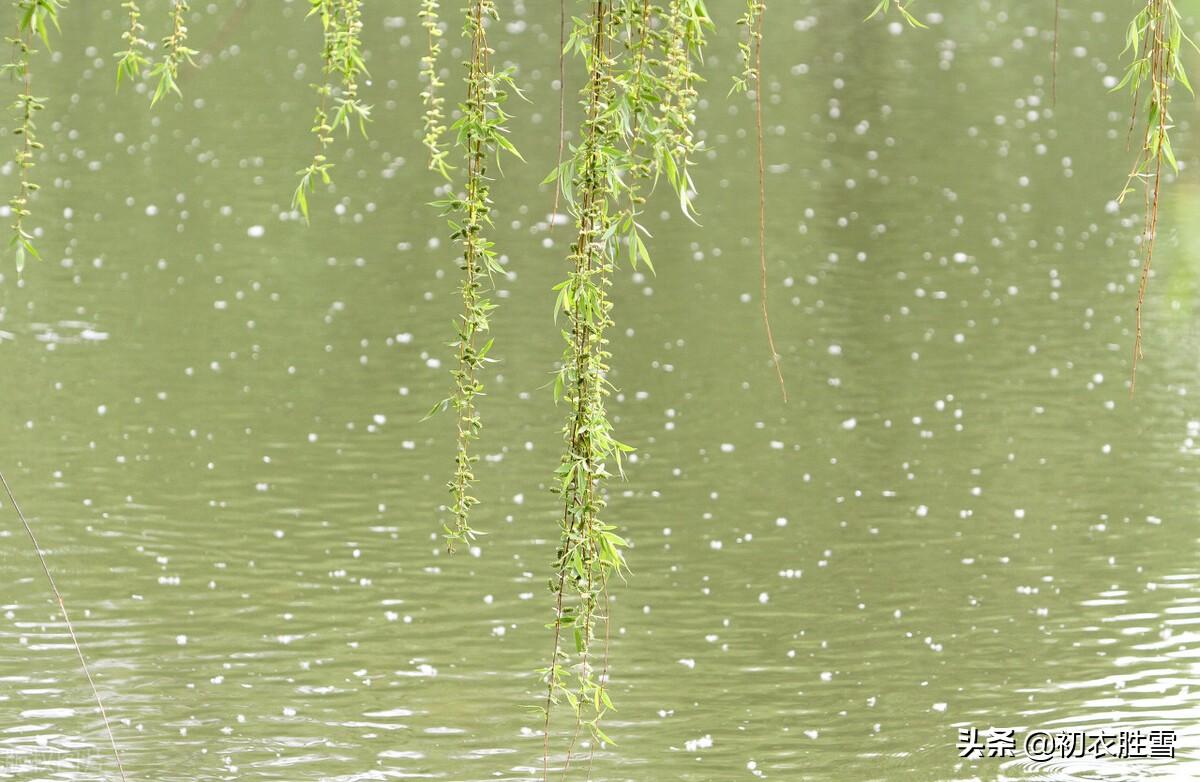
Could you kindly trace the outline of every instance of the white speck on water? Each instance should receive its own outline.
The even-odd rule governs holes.
[[[47,709],[35,709],[23,711],[19,714],[22,719],[29,719],[33,720],[48,719],[67,718],[75,716],[75,711],[70,708],[51,708]]]
[[[262,225],[252,225],[247,230],[247,235],[252,238],[262,238],[265,234],[265,227]]]
[[[804,730],[804,735],[813,740],[816,740],[819,736],[819,731],[815,729]]]
[[[784,517],[780,517],[776,519],[775,523],[777,527],[786,527],[788,523],[788,519]]]
[[[855,429],[857,425],[857,421],[856,418],[851,418],[843,421],[841,425],[844,430],[850,431]]]
[[[694,669],[696,665],[695,659],[690,658],[685,658],[678,660],[678,663],[690,669]]]
[[[734,444],[728,443],[724,443],[720,445],[720,450],[724,453],[732,453],[735,449]]]
[[[923,518],[927,516],[928,512],[928,507],[922,504],[917,507],[915,512],[917,516]]]
[[[714,742],[711,735],[706,735],[700,738],[685,741],[684,746],[688,752],[695,752],[701,749],[711,748]]]
[[[769,600],[769,594],[765,592],[761,592],[758,597],[759,604],[766,604]]]
[[[188,636],[184,634],[177,635],[175,640],[178,645],[186,645],[188,642]]]
[[[939,702],[932,705],[932,709],[937,712],[944,712],[948,709],[948,704],[944,702]]]

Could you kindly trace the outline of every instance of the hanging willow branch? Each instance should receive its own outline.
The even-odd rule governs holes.
[[[604,682],[596,678],[589,655],[597,621],[607,620],[596,608],[608,574],[623,567],[623,540],[598,517],[605,503],[601,484],[609,475],[605,465],[629,448],[616,441],[603,401],[609,392],[606,330],[612,323],[608,295],[615,252],[611,234],[613,190],[619,163],[614,154],[620,143],[612,52],[613,4],[608,0],[594,0],[588,19],[576,19],[567,46],[582,57],[589,75],[583,96],[582,142],[568,162],[574,174],[563,192],[579,232],[569,258],[572,273],[557,288],[556,312],[564,314],[569,322],[562,366],[556,377],[555,394],[569,405],[569,417],[564,429],[566,452],[556,475],[556,487],[564,501],[560,539],[551,586],[554,597],[554,642],[550,663],[543,673],[548,688],[545,707],[543,778],[549,779],[551,709],[563,698],[569,703],[579,724],[587,723],[595,740],[609,740],[598,724],[605,710],[612,707]],[[574,658],[561,648],[564,632],[574,635]],[[568,591],[576,598],[568,605]]]
[[[448,151],[443,149],[441,140],[445,130],[443,110],[444,100],[439,91],[444,85],[438,74],[442,32],[439,19],[439,0],[422,0],[418,15],[427,34],[427,53],[421,57],[421,75],[426,85],[420,94],[424,105],[424,133],[423,142],[429,153],[429,169],[449,179],[449,167],[446,161]]]
[[[698,147],[695,135],[695,107],[698,97],[696,85],[704,80],[695,72],[695,63],[704,45],[703,26],[709,19],[702,0],[670,0],[667,12],[661,109],[660,128],[656,138],[662,171],[678,196],[681,212],[695,223],[692,200],[695,189],[690,174],[691,159]]]
[[[10,107],[16,114],[18,124],[11,132],[20,138],[13,157],[19,174],[18,191],[8,200],[12,217],[10,246],[14,248],[16,266],[18,273],[22,270],[27,256],[40,257],[33,243],[34,236],[25,227],[25,219],[31,216],[30,202],[39,187],[29,176],[35,165],[35,156],[44,146],[36,137],[35,115],[45,108],[44,99],[32,95],[31,56],[37,52],[33,47],[35,39],[40,39],[49,50],[49,27],[58,28],[58,10],[64,6],[59,0],[18,0],[13,4],[16,14],[16,35],[7,39],[13,49],[13,60],[2,67],[19,83],[17,96]]]
[[[336,99],[337,107],[332,124],[334,128],[342,127],[348,136],[352,125],[356,125],[362,135],[366,137],[366,123],[370,121],[371,107],[360,100],[358,94],[358,81],[360,76],[369,76],[363,57],[361,39],[363,26],[361,0],[337,0],[336,7],[335,45],[333,52],[334,67],[341,79],[341,90]]]
[[[1139,115],[1138,97],[1143,87],[1148,91],[1144,110],[1145,128],[1140,148],[1119,201],[1135,190],[1134,181],[1140,182],[1145,202],[1145,214],[1142,241],[1142,264],[1135,310],[1135,338],[1133,351],[1130,388],[1132,394],[1135,387],[1138,362],[1142,357],[1143,329],[1143,310],[1157,236],[1157,227],[1164,162],[1177,174],[1178,166],[1169,135],[1173,125],[1169,109],[1171,80],[1175,80],[1192,92],[1180,55],[1183,41],[1196,46],[1182,29],[1180,16],[1173,0],[1146,0],[1145,6],[1137,13],[1127,29],[1125,51],[1132,54],[1133,59],[1114,91],[1128,88],[1133,95],[1134,105],[1131,115],[1131,127]]]
[[[492,225],[487,162],[503,151],[521,157],[506,135],[509,115],[502,109],[510,91],[518,93],[509,70],[497,72],[490,62],[491,50],[486,35],[487,20],[499,20],[494,0],[471,0],[466,10],[464,36],[470,40],[470,58],[465,64],[466,99],[460,106],[461,117],[452,125],[456,133],[455,147],[464,151],[465,159],[464,195],[434,202],[450,220],[453,238],[462,248],[460,267],[463,275],[460,287],[463,310],[456,324],[456,339],[451,345],[457,352],[457,365],[452,374],[455,382],[454,395],[435,405],[431,413],[453,407],[457,418],[455,473],[448,486],[452,499],[453,523],[443,525],[448,551],[453,554],[457,543],[468,544],[482,533],[470,527],[470,511],[479,501],[469,493],[475,480],[473,465],[478,459],[470,449],[483,427],[475,402],[485,389],[477,374],[494,359],[487,357],[494,340],[481,341],[490,328],[489,317],[496,305],[483,295],[485,278],[506,274],[489,239],[482,232]]]
[[[169,35],[163,38],[163,56],[150,72],[149,77],[158,80],[151,98],[152,106],[168,94],[173,93],[178,97],[183,97],[178,85],[180,66],[186,63],[195,66],[193,58],[198,52],[187,46],[188,29],[186,25],[186,15],[189,9],[187,0],[173,0],[170,10],[171,31]],[[117,75],[119,84],[120,70]]]
[[[567,743],[563,772],[567,774],[579,736],[586,729],[592,744],[613,743],[600,726],[605,713],[614,708],[608,690],[607,640],[598,660],[592,649],[602,625],[606,640],[610,623],[608,589],[609,576],[625,573],[625,540],[604,519],[606,483],[631,447],[617,440],[605,408],[611,391],[607,330],[613,325],[610,292],[614,269],[624,245],[633,265],[651,262],[639,209],[645,199],[641,184],[664,178],[672,186],[684,214],[691,217],[694,190],[688,170],[691,157],[700,146],[694,132],[697,75],[694,68],[704,46],[703,29],[712,25],[703,0],[672,0],[665,8],[646,0],[589,0],[589,14],[575,20],[565,48],[582,61],[588,77],[580,96],[584,115],[579,135],[582,141],[545,181],[557,181],[578,232],[568,257],[569,277],[556,286],[555,312],[566,319],[564,355],[554,383],[555,397],[567,405],[568,415],[564,428],[565,452],[555,476],[554,489],[562,499],[560,534],[550,586],[553,603],[553,647],[548,666],[540,671],[545,685],[543,779],[549,780],[553,707],[566,700],[575,722]]]
[[[139,78],[144,68],[151,64],[148,56],[149,42],[142,37],[146,29],[141,22],[141,10],[136,0],[127,0],[121,4],[128,14],[129,28],[121,35],[127,49],[114,54],[118,58],[117,67],[116,84],[118,91],[123,78],[127,78],[132,82]]]
[[[358,78],[368,74],[362,54],[361,38],[362,28],[362,0],[311,0],[310,16],[318,16],[322,25],[323,36],[322,57],[322,82],[313,85],[319,97],[312,129],[317,141],[317,149],[310,164],[299,172],[300,181],[293,195],[292,208],[299,210],[307,223],[309,219],[308,196],[314,190],[318,180],[326,185],[330,184],[333,164],[328,161],[327,150],[334,140],[333,131],[340,126],[349,135],[352,124],[357,125],[362,134],[366,136],[366,124],[370,119],[371,107],[363,103],[358,96]],[[331,98],[336,101],[333,117],[329,115]],[[334,83],[340,83],[335,94]]]
[[[779,354],[776,348],[768,308],[768,280],[766,258],[766,239],[765,150],[763,126],[762,76],[761,56],[766,5],[765,0],[747,0],[746,10],[737,23],[746,29],[746,39],[738,43],[743,66],[742,73],[734,78],[734,85],[732,91],[747,92],[753,84],[755,118],[758,195],[758,236],[760,279],[760,309],[770,351],[784,402],[787,402],[787,390],[782,371]]]

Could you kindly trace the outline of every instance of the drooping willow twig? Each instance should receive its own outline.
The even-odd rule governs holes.
[[[475,480],[473,465],[479,458],[472,453],[472,443],[478,438],[483,425],[475,402],[485,389],[478,375],[488,362],[493,340],[479,344],[490,328],[489,318],[496,305],[483,295],[485,278],[506,273],[484,231],[492,225],[487,161],[503,152],[521,157],[507,137],[509,116],[503,108],[510,91],[517,92],[510,70],[498,71],[491,65],[486,23],[499,19],[494,0],[471,0],[466,10],[464,36],[470,40],[470,54],[465,73],[466,98],[460,106],[460,118],[454,123],[455,147],[463,150],[465,157],[465,194],[434,202],[450,220],[452,235],[462,249],[460,265],[463,275],[460,286],[463,311],[456,324],[457,365],[452,372],[455,383],[453,395],[437,404],[433,410],[454,408],[457,423],[455,473],[448,485],[454,522],[443,526],[448,551],[453,554],[457,543],[469,544],[481,533],[470,525],[470,511],[479,501],[469,493]]]
[[[15,150],[14,160],[19,176],[18,191],[8,200],[12,217],[10,245],[14,248],[15,262],[18,273],[23,269],[27,256],[41,258],[33,243],[34,235],[25,228],[25,219],[31,216],[31,199],[40,187],[30,179],[36,155],[44,146],[36,137],[35,115],[45,108],[44,100],[33,95],[31,57],[37,52],[33,47],[35,39],[40,39],[49,50],[49,28],[58,28],[58,10],[64,6],[61,0],[17,0],[13,4],[17,21],[15,35],[7,39],[13,50],[13,59],[2,67],[20,84],[18,93],[10,108],[15,111],[19,124],[11,131],[20,138]]]
[[[121,7],[126,10],[130,26],[121,36],[127,48],[115,54],[118,59],[117,65],[116,86],[118,91],[123,78],[128,78],[131,82],[140,78],[142,71],[151,63],[148,56],[149,42],[143,38],[145,28],[141,21],[141,10],[136,0],[126,0]]]
[[[599,484],[608,476],[604,461],[618,458],[623,446],[614,437],[604,407],[607,379],[605,328],[612,324],[607,289],[611,284],[614,250],[608,229],[613,219],[610,209],[617,162],[613,157],[620,141],[615,110],[616,96],[612,50],[613,4],[610,0],[593,0],[587,20],[576,19],[568,46],[581,56],[589,72],[583,100],[585,113],[581,145],[573,151],[571,188],[563,188],[579,232],[570,254],[571,275],[557,287],[556,311],[568,317],[567,345],[555,385],[556,395],[568,403],[570,412],[564,431],[567,452],[555,477],[564,503],[552,590],[554,595],[553,648],[549,664],[543,673],[547,688],[544,722],[543,780],[548,782],[552,709],[560,697],[566,699],[575,713],[577,726],[584,723],[583,710],[591,707],[596,717],[588,721],[596,738],[607,741],[598,721],[611,703],[603,682],[597,681],[586,657],[594,631],[597,581],[624,564],[620,551],[625,542],[598,519],[604,503]],[[572,667],[561,647],[563,632],[573,632],[579,664]],[[578,596],[578,605],[565,603],[568,588]]]
[[[697,76],[694,68],[704,42],[702,29],[711,25],[703,0],[672,0],[664,7],[647,0],[589,0],[587,16],[575,19],[564,49],[580,59],[588,76],[580,94],[583,113],[579,143],[545,182],[557,179],[578,233],[569,253],[569,277],[556,286],[555,313],[566,318],[564,355],[554,382],[555,397],[569,408],[563,432],[565,451],[555,476],[554,489],[561,497],[560,538],[551,579],[553,647],[548,666],[540,671],[546,688],[543,706],[543,780],[549,780],[553,709],[566,700],[574,719],[562,771],[565,777],[582,734],[591,738],[589,757],[599,743],[613,743],[600,726],[605,713],[614,708],[608,690],[608,643],[599,666],[591,648],[599,626],[610,627],[608,586],[611,575],[625,573],[625,540],[602,517],[606,506],[605,485],[631,447],[617,440],[604,403],[613,390],[609,375],[608,329],[613,325],[610,292],[614,268],[624,248],[634,265],[643,262],[652,268],[639,209],[645,198],[640,183],[664,178],[674,190],[684,214],[692,217],[694,189],[688,169],[691,155],[700,147],[694,131]]]
[[[758,239],[760,278],[760,308],[767,339],[783,400],[787,402],[787,390],[781,366],[781,358],[776,348],[768,307],[768,278],[766,256],[765,141],[764,143],[761,57],[766,6],[765,0],[747,0],[746,10],[738,23],[746,28],[746,40],[738,44],[743,63],[743,73],[734,80],[734,91],[748,91],[750,84],[754,85],[754,99],[758,193]]]
[[[122,782],[126,782],[127,778],[118,746],[106,710],[71,621],[63,599],[32,527],[25,516],[5,476],[0,471],[0,483],[17,516],[32,544],[51,590],[57,602],[69,635],[80,662],[81,667],[90,687],[110,743]]]
[[[444,103],[440,90],[444,85],[438,74],[443,32],[440,25],[438,0],[421,0],[421,9],[418,14],[427,37],[427,51],[421,58],[421,75],[425,82],[425,86],[421,93],[424,109],[423,121],[424,131],[423,143],[429,153],[428,168],[441,174],[444,178],[449,179],[449,167],[446,161],[448,153],[442,146],[442,137],[445,132],[443,109]]]
[[[1142,260],[1135,311],[1135,332],[1129,393],[1135,392],[1138,361],[1143,357],[1143,312],[1156,242],[1164,163],[1177,173],[1178,166],[1169,134],[1173,126],[1169,108],[1171,81],[1176,81],[1192,92],[1181,58],[1183,42],[1196,46],[1183,31],[1180,16],[1173,0],[1147,0],[1127,27],[1125,52],[1131,53],[1133,59],[1114,91],[1128,88],[1135,95],[1131,121],[1135,124],[1140,108],[1136,98],[1146,86],[1145,127],[1140,148],[1118,202],[1122,202],[1127,195],[1135,190],[1134,180],[1141,182],[1145,209],[1142,243]]]
[[[173,92],[178,98],[183,96],[178,84],[180,66],[186,63],[195,66],[194,56],[199,52],[187,46],[188,32],[186,17],[189,7],[186,0],[173,0],[170,8],[171,32],[162,40],[163,54],[160,60],[150,71],[149,77],[153,79],[157,78],[157,84],[150,99],[152,106],[168,94]],[[120,78],[120,69],[118,75],[118,83]]]
[[[312,7],[308,16],[318,16],[322,25],[323,40],[322,53],[322,81],[314,86],[319,98],[311,129],[317,140],[317,149],[309,165],[299,172],[300,180],[293,194],[292,207],[299,210],[305,221],[309,221],[308,194],[314,190],[318,180],[327,185],[331,182],[332,163],[328,161],[327,150],[334,142],[333,131],[340,127],[349,135],[352,125],[356,125],[362,134],[366,136],[366,123],[370,121],[371,107],[361,101],[358,94],[358,77],[368,75],[362,52],[362,0],[309,0]],[[329,113],[331,99],[335,105],[332,118]]]

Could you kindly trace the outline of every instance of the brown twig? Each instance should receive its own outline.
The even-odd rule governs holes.
[[[1147,169],[1146,190],[1146,213],[1143,236],[1144,252],[1135,311],[1135,338],[1132,359],[1130,395],[1135,393],[1138,363],[1142,357],[1143,331],[1143,311],[1156,241],[1164,151],[1167,142],[1168,120],[1167,111],[1170,64],[1165,38],[1165,12],[1161,7],[1152,24],[1150,81],[1151,101],[1157,104],[1157,126],[1148,126],[1142,155],[1153,153],[1144,159]],[[1158,135],[1157,142],[1151,146],[1149,140],[1155,131]]]
[[[759,215],[760,303],[763,321],[773,361],[784,402],[787,403],[787,391],[781,367],[779,354],[776,348],[768,310],[768,288],[765,239],[766,222],[765,171],[764,163],[765,151],[762,103],[762,78],[761,55],[766,3],[761,2],[754,35],[755,123],[756,131]]]

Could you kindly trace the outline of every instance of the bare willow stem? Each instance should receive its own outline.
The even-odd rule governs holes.
[[[780,362],[780,357],[776,348],[768,310],[768,282],[766,256],[766,220],[765,167],[764,162],[765,152],[762,98],[763,91],[761,57],[766,2],[760,4],[754,35],[755,121],[756,130],[759,218],[760,304],[765,329],[783,400],[787,403],[787,390]]]
[[[48,583],[56,599],[75,650],[79,658],[82,669],[88,682],[99,710],[118,768],[122,782],[128,781],[119,750],[103,701],[97,688],[71,621],[66,607],[32,527],[27,520],[5,476],[0,471],[0,482],[22,525],[32,543]]]

